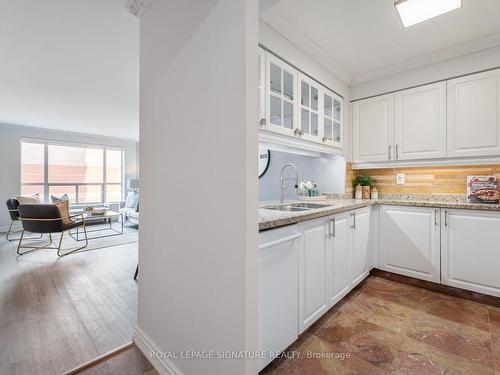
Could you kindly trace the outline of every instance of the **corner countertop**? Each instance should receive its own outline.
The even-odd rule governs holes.
[[[377,204],[382,205],[392,205],[422,207],[477,210],[500,211],[500,205],[490,204],[479,204],[453,201],[424,199],[388,199],[387,198],[374,200],[368,199],[327,199],[320,201],[310,203],[322,203],[329,204],[329,206],[321,208],[304,211],[294,212],[271,210],[264,208],[278,203],[276,202],[262,202],[258,214],[259,231],[267,230],[336,214],[352,210]],[[302,202],[304,201],[287,201],[286,204],[293,203]]]

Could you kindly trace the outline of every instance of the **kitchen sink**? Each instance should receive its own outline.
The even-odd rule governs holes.
[[[277,205],[264,207],[264,209],[283,211],[305,211],[313,209],[323,208],[329,206],[329,204],[311,203],[295,203],[291,204]]]

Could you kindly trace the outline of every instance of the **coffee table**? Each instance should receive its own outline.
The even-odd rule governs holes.
[[[104,214],[98,215],[94,215],[87,213],[83,213],[83,220],[86,226],[89,224],[93,224],[104,221],[104,224],[110,225],[105,227],[99,226],[99,228],[94,229],[90,229],[86,228],[87,234],[92,233],[98,233],[103,232],[103,233],[88,237],[89,240],[94,239],[115,236],[123,234],[123,215],[124,214],[109,210],[104,212]],[[69,231],[70,236],[74,239],[78,241],[85,240],[84,231],[79,227]],[[114,223],[118,223],[118,229],[113,226],[113,219],[115,218],[120,219]],[[113,233],[109,233],[110,230]],[[105,232],[109,232],[106,235]]]

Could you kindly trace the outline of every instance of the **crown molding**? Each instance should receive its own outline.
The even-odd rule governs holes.
[[[260,15],[261,20],[274,29],[293,44],[306,53],[339,78],[344,82],[348,84],[351,82],[353,77],[351,73],[346,69],[323,48],[316,43],[295,25],[277,11],[271,7],[267,9],[262,13]]]
[[[133,0],[129,8],[130,13],[135,16],[140,17],[146,11],[153,1],[154,0]]]
[[[413,58],[377,69],[355,75],[350,85],[354,85],[377,79],[396,74],[419,68],[424,66],[433,64],[483,50],[495,47],[500,45],[500,33],[498,33],[448,48]]]
[[[382,78],[448,60],[479,51],[495,47],[500,45],[500,33],[491,35],[478,39],[426,54],[370,70],[365,72],[355,73],[346,68],[340,63],[321,46],[303,32],[293,23],[274,8],[272,0],[267,0],[272,6],[262,10],[260,18],[270,26],[281,34],[291,42],[297,46],[346,83],[351,86]]]

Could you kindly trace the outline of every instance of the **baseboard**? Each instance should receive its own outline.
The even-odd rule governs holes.
[[[469,291],[454,287],[422,280],[407,276],[405,276],[374,268],[370,271],[370,275],[380,277],[389,280],[425,289],[432,291],[441,293],[468,300],[479,303],[494,306],[500,308],[500,298],[476,292]]]
[[[150,362],[160,375],[184,375],[171,360],[166,358],[159,358],[159,356],[151,356],[151,352],[158,353],[164,352],[140,327],[136,326],[132,339],[133,341],[141,351],[147,359]]]
[[[8,224],[7,226],[0,226],[0,235],[5,235],[9,229],[9,228]]]

